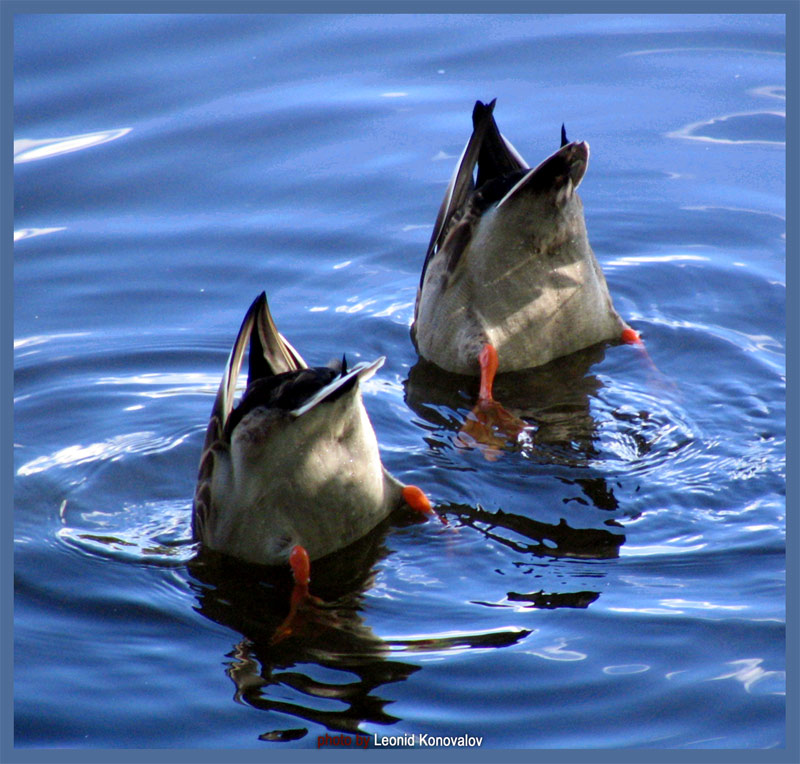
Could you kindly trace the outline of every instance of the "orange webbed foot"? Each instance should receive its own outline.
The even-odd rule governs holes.
[[[621,341],[627,344],[638,345],[644,346],[644,344],[638,332],[633,329],[627,326],[623,331],[621,335]]]
[[[294,633],[297,629],[305,621],[304,612],[309,606],[320,604],[320,600],[309,593],[310,575],[310,560],[306,549],[300,545],[295,545],[290,553],[289,562],[293,574],[294,584],[290,599],[290,609],[288,615],[276,630],[270,643],[275,644],[285,639]]]
[[[413,510],[429,517],[438,517],[443,524],[447,524],[447,520],[442,516],[437,514],[434,510],[430,501],[425,493],[418,487],[414,485],[408,485],[403,488],[402,493],[403,498],[407,505]]]
[[[480,448],[485,459],[495,461],[509,443],[515,443],[526,426],[525,422],[512,414],[493,398],[493,386],[499,363],[497,351],[492,345],[487,343],[480,352],[478,361],[481,369],[481,379],[479,399],[456,437],[456,444],[466,447],[476,446]]]

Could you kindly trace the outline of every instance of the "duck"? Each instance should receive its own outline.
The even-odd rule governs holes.
[[[202,452],[192,510],[192,536],[204,547],[259,566],[291,566],[295,584],[293,604],[308,593],[311,562],[340,551],[367,534],[399,507],[406,505],[425,514],[434,514],[429,500],[419,487],[405,485],[392,476],[382,464],[377,439],[363,403],[360,386],[378,371],[386,357],[348,367],[346,357],[322,367],[310,367],[276,327],[263,291],[248,308],[230,353],[212,409]],[[249,347],[247,384],[239,402],[234,401],[244,356]]]
[[[448,372],[481,377],[481,400],[490,398],[495,373],[533,368],[603,341],[640,342],[638,334],[622,319],[614,307],[604,275],[588,240],[582,203],[577,190],[588,168],[589,144],[583,141],[568,141],[562,124],[560,148],[532,169],[499,130],[493,115],[496,99],[486,104],[476,101],[472,114],[473,130],[450,181],[436,219],[420,277],[410,335],[420,356]]]

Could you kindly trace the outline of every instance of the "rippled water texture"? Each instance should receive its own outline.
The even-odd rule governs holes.
[[[481,735],[484,748],[764,748],[785,746],[785,67],[783,18],[769,15],[413,16],[108,16],[17,16],[15,31],[15,744],[20,747],[255,748],[266,752],[313,747],[324,733]],[[462,447],[457,439],[477,394],[477,381],[445,374],[417,358],[408,334],[423,257],[443,192],[469,133],[472,103],[496,97],[499,127],[532,165],[558,148],[560,128],[592,147],[582,191],[589,235],[620,313],[643,335],[647,354],[631,346],[595,347],[537,369],[499,378],[496,396],[527,425],[520,441],[494,450]],[[278,326],[312,365],[346,354],[350,362],[388,356],[363,393],[388,469],[425,489],[449,523],[390,523],[312,574],[324,602],[295,637],[273,644],[272,634],[287,612],[288,579],[199,554],[190,537],[191,500],[205,428],[229,349],[248,304],[265,288]]]

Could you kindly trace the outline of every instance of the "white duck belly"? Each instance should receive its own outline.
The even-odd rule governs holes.
[[[333,402],[308,412],[294,420],[289,412],[255,409],[238,422],[228,450],[220,453],[214,473],[212,492],[215,498],[218,519],[205,540],[207,546],[252,562],[269,565],[285,563],[292,548],[298,544],[304,547],[313,561],[348,545],[367,533],[401,503],[401,485],[384,473],[375,436],[362,403],[353,395],[347,394]]]
[[[293,550],[302,549],[299,559],[314,560],[344,548],[370,531],[403,502],[427,515],[432,512],[429,501],[417,487],[400,484],[382,466],[376,437],[361,398],[360,383],[372,376],[384,362],[383,356],[372,363],[359,363],[348,371],[345,359],[328,367],[308,368],[301,356],[276,330],[263,293],[251,305],[234,344],[212,410],[198,476],[192,515],[192,537],[211,549],[262,565],[291,564],[299,582],[308,577],[298,572],[304,565],[292,560]],[[238,405],[233,405],[241,364],[249,345],[248,387]]]

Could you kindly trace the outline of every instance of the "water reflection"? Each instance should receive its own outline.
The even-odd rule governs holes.
[[[763,659],[759,658],[747,659],[735,660],[728,663],[732,670],[719,676],[711,677],[712,681],[727,679],[732,679],[741,682],[746,692],[751,693],[760,692],[779,695],[785,695],[786,671],[767,671],[762,667]]]
[[[477,648],[504,647],[522,640],[530,631],[518,629],[506,629],[486,633],[385,639],[375,634],[364,618],[363,593],[373,585],[377,564],[389,553],[383,543],[389,524],[384,523],[367,536],[341,552],[313,563],[311,590],[324,604],[305,608],[292,636],[275,642],[274,633],[287,615],[291,580],[288,570],[248,565],[215,553],[203,552],[189,566],[198,600],[197,611],[209,619],[241,633],[242,638],[232,646],[226,671],[234,686],[234,700],[264,711],[274,711],[339,732],[356,733],[364,723],[390,725],[400,720],[385,710],[388,700],[379,693],[380,686],[403,681],[422,667],[399,656]],[[259,739],[271,741],[295,740],[309,732],[305,726],[265,732]]]
[[[564,593],[546,593],[541,589],[540,591],[526,594],[509,592],[507,596],[508,600],[514,602],[530,603],[531,607],[539,609],[576,608],[585,609],[600,597],[600,593],[593,591],[584,591]]]
[[[589,373],[590,367],[604,359],[605,345],[596,345],[537,368],[498,376],[495,383],[495,396],[512,415],[528,424],[515,444],[506,443],[505,450],[518,451],[529,461],[542,465],[556,465],[583,469],[575,478],[557,477],[561,481],[579,488],[582,493],[567,500],[606,511],[618,510],[619,502],[605,477],[594,470],[609,456],[601,448],[598,421],[591,407],[603,385],[596,375]],[[466,413],[477,394],[478,381],[446,372],[421,359],[410,371],[406,386],[406,403],[439,432],[459,432],[464,425]],[[619,409],[612,412],[615,421],[625,426],[636,440],[634,449],[639,457],[650,448],[639,428],[648,418],[647,412],[627,412]],[[445,444],[431,437],[429,444],[435,450]],[[452,441],[455,447],[461,444],[457,435]]]
[[[185,501],[147,501],[128,504],[120,509],[104,509],[80,499],[69,500],[64,498],[58,510],[61,526],[55,534],[59,541],[85,554],[126,562],[179,569],[195,556],[198,546],[191,542],[189,512]]]
[[[14,165],[52,157],[100,145],[120,138],[131,132],[132,128],[128,127],[62,137],[33,140],[34,139],[18,139],[14,141]]]
[[[491,512],[479,506],[475,508],[465,505],[452,505],[446,508],[440,505],[438,511],[457,515],[460,523],[477,531],[487,538],[508,547],[517,552],[538,557],[592,559],[613,559],[619,557],[620,547],[627,541],[624,534],[596,528],[573,528],[562,518],[558,524],[544,523],[519,514],[501,511]],[[611,519],[607,523],[620,527]]]
[[[28,476],[47,471],[54,468],[70,468],[95,462],[112,461],[128,455],[162,453],[178,447],[194,433],[186,432],[164,436],[152,431],[144,431],[112,436],[106,440],[85,445],[71,445],[60,449],[54,453],[37,457],[19,467],[17,471],[17,476]]]
[[[542,462],[574,465],[584,465],[597,454],[595,447],[596,427],[589,404],[603,385],[597,377],[588,373],[591,366],[604,358],[605,346],[601,344],[580,351],[537,368],[498,375],[494,388],[495,397],[512,414],[530,424],[516,444],[528,456]],[[449,373],[421,359],[410,371],[406,384],[406,403],[420,416],[440,429],[457,430],[463,427],[466,412],[477,398],[479,380]]]
[[[526,424],[516,442],[492,443],[492,461],[508,451],[516,454],[507,460],[523,458],[528,465],[516,465],[525,471],[578,489],[574,495],[563,495],[564,501],[607,512],[627,509],[616,493],[634,480],[633,492],[640,490],[642,477],[676,462],[676,455],[698,445],[698,429],[687,417],[680,389],[657,369],[648,354],[636,348],[617,348],[620,354],[627,353],[633,377],[616,378],[609,387],[591,368],[604,359],[607,346],[600,344],[530,370],[499,375],[495,382],[495,397],[512,416]],[[425,438],[434,461],[452,470],[474,469],[468,460],[454,457],[465,452],[461,435],[478,394],[478,380],[445,372],[421,359],[410,371],[405,384],[405,401],[422,420],[418,424],[429,431]],[[486,457],[485,445],[478,444]]]
[[[27,239],[33,238],[37,236],[45,235],[66,230],[66,227],[62,226],[58,227],[34,227],[15,229],[14,234],[14,242],[18,242]]]
[[[675,131],[667,133],[667,137],[723,144],[759,144],[785,146],[786,113],[777,111],[760,111],[725,115],[689,124]]]
[[[291,582],[288,570],[263,568],[205,552],[190,564],[190,571],[197,580],[198,613],[242,634],[243,639],[234,645],[226,673],[235,685],[235,700],[263,710],[277,711],[339,731],[355,732],[364,721],[386,725],[398,720],[383,709],[387,702],[374,692],[381,684],[403,681],[420,667],[397,660],[387,660],[388,647],[362,619],[361,595],[373,579],[375,562],[387,554],[383,544],[385,524],[343,552],[313,564],[311,592],[324,600],[325,606],[306,610],[294,636],[273,644],[274,633],[287,614]],[[286,700],[288,690],[297,697],[295,701]],[[331,700],[339,708],[331,708]]]

